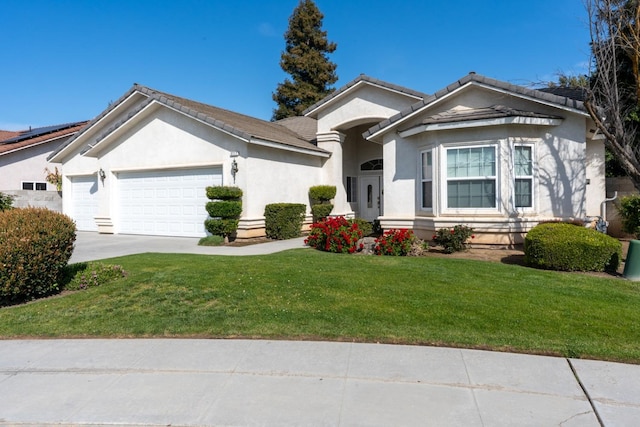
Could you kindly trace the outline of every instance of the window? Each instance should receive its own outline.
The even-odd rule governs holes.
[[[421,153],[421,174],[422,204],[422,208],[427,209],[433,209],[433,152],[430,150]]]
[[[358,201],[357,199],[358,195],[357,188],[358,188],[357,181],[357,177],[351,177],[347,176],[346,181],[347,202],[354,203]]]
[[[459,208],[497,208],[496,194],[497,181],[496,176],[496,150],[495,145],[469,148],[455,148],[447,149],[446,157],[447,179],[446,187],[447,195],[447,207],[452,209]]]
[[[362,171],[372,171],[383,170],[383,159],[374,159],[376,160],[371,160],[361,164],[360,169]]]
[[[514,151],[514,168],[515,172],[514,195],[515,208],[527,208],[533,207],[533,154],[531,146],[521,145],[516,145]]]
[[[47,184],[44,182],[22,182],[22,189],[25,190],[29,190],[46,191],[47,189]]]

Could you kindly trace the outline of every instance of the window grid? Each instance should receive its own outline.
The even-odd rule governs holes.
[[[514,148],[514,168],[515,172],[514,193],[514,203],[516,208],[529,208],[533,207],[533,150],[531,146],[527,145],[516,145]]]
[[[484,146],[482,147],[456,148],[447,149],[447,208],[496,208],[496,188],[496,146]]]
[[[427,209],[433,209],[433,155],[431,150],[421,153],[421,175],[422,197],[422,208]]]

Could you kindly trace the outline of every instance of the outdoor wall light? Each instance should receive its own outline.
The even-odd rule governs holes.
[[[100,179],[104,181],[104,180],[106,177],[106,175],[103,169],[101,167],[98,172],[98,176],[99,174]]]
[[[235,159],[233,159],[231,165],[231,173],[235,183],[236,174],[238,173],[238,165]]]

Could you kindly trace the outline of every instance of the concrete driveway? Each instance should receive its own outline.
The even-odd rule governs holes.
[[[195,254],[241,256],[246,255],[262,255],[295,248],[304,248],[304,238],[299,238],[238,247],[230,247],[226,246],[216,247],[198,246],[199,238],[173,237],[145,236],[138,235],[100,234],[96,232],[77,232],[75,247],[70,263],[84,262],[141,253],[188,253]]]

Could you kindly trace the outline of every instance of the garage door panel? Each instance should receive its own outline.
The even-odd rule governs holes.
[[[204,223],[207,217],[205,206],[208,201],[206,197],[206,186],[221,185],[222,180],[220,167],[214,169],[202,169],[167,171],[157,171],[122,173],[118,175],[120,224],[119,232],[124,233],[198,237],[206,235]],[[135,196],[140,193],[144,196]]]

